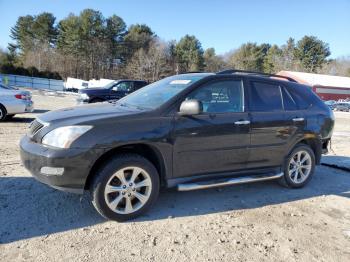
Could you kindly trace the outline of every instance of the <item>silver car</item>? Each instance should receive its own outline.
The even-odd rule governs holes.
[[[348,112],[350,111],[350,102],[339,102],[335,104],[335,110],[339,111],[343,111]]]
[[[33,107],[33,103],[31,99],[31,93],[28,91],[21,90],[0,84],[0,122],[15,115],[16,114],[28,112],[32,112],[34,108]]]

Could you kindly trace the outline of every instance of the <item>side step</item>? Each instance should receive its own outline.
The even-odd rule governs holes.
[[[225,186],[232,185],[242,184],[254,182],[272,180],[277,179],[283,176],[283,173],[279,173],[277,174],[260,175],[252,176],[248,176],[236,178],[231,178],[216,180],[207,181],[192,183],[178,184],[177,186],[177,190],[180,191],[188,191],[201,189],[205,189],[215,187]]]

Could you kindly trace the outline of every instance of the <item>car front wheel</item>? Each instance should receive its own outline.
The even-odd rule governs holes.
[[[280,181],[282,185],[293,188],[300,188],[306,185],[310,180],[314,172],[315,168],[315,156],[313,150],[307,145],[303,144],[299,144],[294,148],[285,161],[284,168],[284,174]]]
[[[93,205],[101,215],[108,219],[119,221],[125,221],[136,217],[146,212],[154,203],[158,197],[159,189],[159,176],[155,166],[146,159],[141,156],[134,154],[125,154],[113,158],[104,165],[96,175],[91,188],[92,198]]]

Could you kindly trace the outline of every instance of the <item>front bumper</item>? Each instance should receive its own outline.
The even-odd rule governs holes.
[[[83,193],[86,179],[98,153],[88,149],[58,149],[47,147],[41,144],[33,142],[26,136],[20,140],[20,153],[22,162],[26,169],[30,171],[34,178],[45,184],[57,189],[69,192],[81,194]],[[53,174],[49,175],[42,173],[42,167],[57,168],[63,168],[64,170],[62,174],[56,175]]]

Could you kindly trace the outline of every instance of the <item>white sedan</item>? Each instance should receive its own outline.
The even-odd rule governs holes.
[[[21,90],[0,84],[0,121],[13,117],[16,114],[29,112],[33,112],[34,108],[33,107],[33,103],[31,99],[31,93],[28,91]]]

